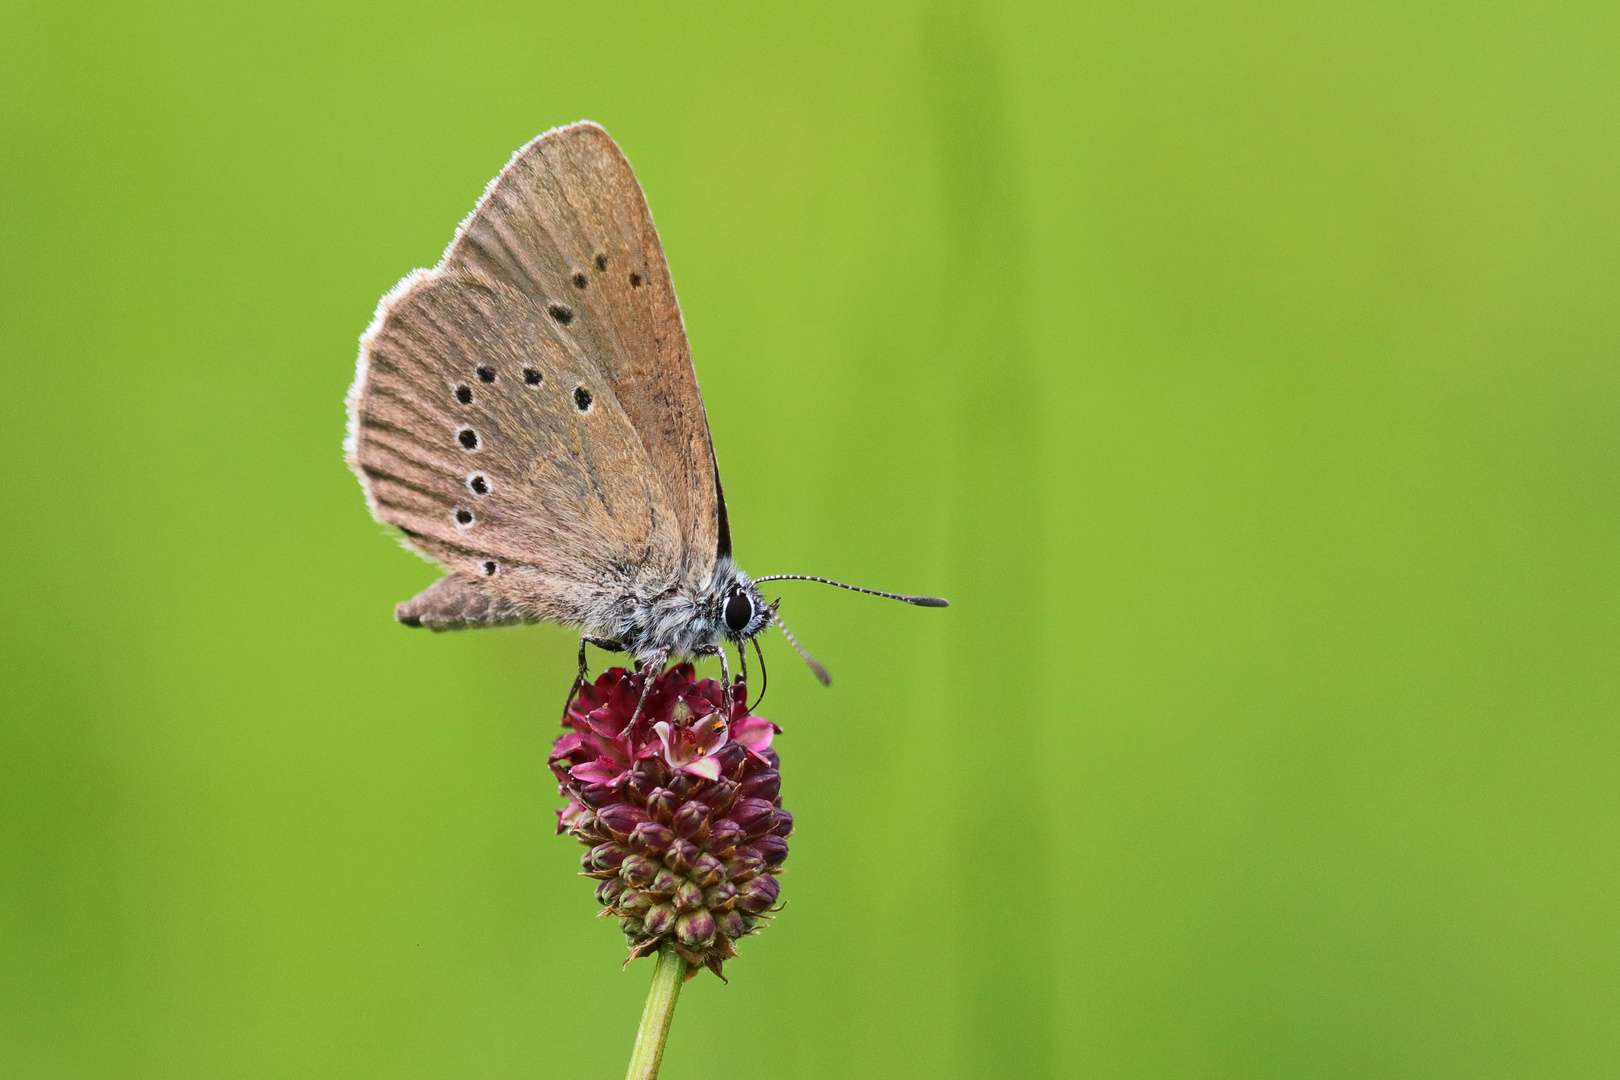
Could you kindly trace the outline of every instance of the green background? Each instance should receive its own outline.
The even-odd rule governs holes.
[[[1620,19],[1613,5],[1468,3],[829,6],[12,4],[0,7],[0,334],[5,442],[0,711],[0,1076],[32,1078],[608,1077],[621,1074],[647,982],[575,873],[579,847],[550,833],[557,799],[543,762],[572,665],[569,633],[548,627],[436,636],[395,626],[390,609],[436,576],[371,523],[338,451],[357,340],[379,296],[412,267],[431,265],[489,177],[533,134],[584,116],[606,124],[637,167],[668,248],[708,403],[742,565],[950,596],[945,613],[786,583],[784,614],[837,679],[823,692],[775,636],[770,698],[797,832],[779,920],[718,980],[688,984],[665,1077],[1611,1077],[1620,1072],[1620,699],[1620,454]]]

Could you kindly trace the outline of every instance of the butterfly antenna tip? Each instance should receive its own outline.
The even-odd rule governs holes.
[[[818,661],[801,645],[782,619],[773,612],[772,618],[775,623],[782,631],[790,644],[807,664],[823,686],[830,686],[831,680],[830,675],[824,666]]]

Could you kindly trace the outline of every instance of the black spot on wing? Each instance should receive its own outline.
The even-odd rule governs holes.
[[[572,310],[565,306],[560,304],[552,304],[548,306],[548,311],[552,318],[562,325],[566,326],[570,324],[574,316]]]

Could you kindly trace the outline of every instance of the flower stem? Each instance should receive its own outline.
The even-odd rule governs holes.
[[[655,1080],[658,1074],[674,1010],[687,969],[687,962],[675,952],[671,945],[665,944],[659,952],[652,983],[640,1023],[627,1074],[627,1080]]]

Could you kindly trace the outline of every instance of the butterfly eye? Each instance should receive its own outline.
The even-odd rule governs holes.
[[[724,612],[725,621],[729,630],[735,633],[741,633],[754,618],[754,606],[750,597],[744,592],[739,591],[733,594],[727,601]]]

